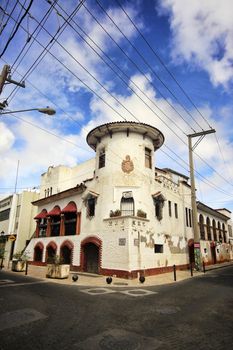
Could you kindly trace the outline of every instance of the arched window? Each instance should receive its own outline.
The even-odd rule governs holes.
[[[55,242],[51,242],[47,245],[46,250],[46,260],[49,264],[49,262],[53,262],[55,257],[57,253],[57,246]]]
[[[209,241],[212,239],[211,234],[210,220],[208,216],[206,220],[207,232],[207,237]]]
[[[60,255],[63,263],[66,264],[71,264],[72,262],[73,243],[69,241],[64,241],[60,249]]]
[[[218,222],[218,229],[219,237],[219,241],[222,242],[222,236],[221,225],[219,221]]]
[[[60,225],[61,215],[60,217],[61,211],[59,206],[56,206],[46,215],[52,219],[50,219],[51,231],[51,236],[59,236],[60,232]]]
[[[121,200],[120,211],[121,209],[121,215],[124,216],[134,216],[134,200],[132,194],[132,192],[123,192]]]
[[[154,194],[153,199],[153,200],[155,208],[155,214],[156,218],[160,221],[163,217],[163,210],[165,199],[165,197],[161,194],[160,194],[156,196]]]
[[[69,202],[68,204],[61,212],[64,216],[64,234],[67,235],[75,235],[76,233],[77,214],[77,209],[76,204],[72,201],[73,202]]]
[[[226,236],[225,225],[223,222],[222,226],[223,236],[223,242],[226,243]]]
[[[42,243],[37,243],[37,244],[34,249],[34,261],[38,262],[42,262],[43,254],[43,248],[44,248]]]
[[[205,234],[204,223],[204,219],[202,214],[199,215],[199,219],[200,235],[202,240],[205,240]]]
[[[213,218],[212,223],[213,231],[214,241],[217,241],[217,235],[216,226],[216,222]]]

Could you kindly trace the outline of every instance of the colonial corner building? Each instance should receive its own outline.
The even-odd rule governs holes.
[[[96,157],[72,168],[63,166],[51,167],[41,176],[41,190],[39,199],[32,202],[37,207],[36,224],[36,231],[27,248],[33,264],[45,265],[48,258],[58,254],[75,271],[83,271],[129,278],[136,278],[140,272],[149,275],[169,271],[175,265],[179,268],[188,268],[194,260],[193,220],[191,206],[191,189],[186,176],[168,168],[160,169],[154,165],[154,153],[163,145],[164,136],[158,129],[146,124],[131,122],[114,122],[98,126],[87,135],[87,143],[96,153]],[[198,201],[198,212],[201,258],[207,264],[232,260],[232,240],[231,213],[225,209],[215,210]]]

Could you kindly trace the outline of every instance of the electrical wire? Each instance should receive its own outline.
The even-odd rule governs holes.
[[[5,24],[2,25],[2,30],[1,28],[0,35],[1,35],[6,27],[15,9],[18,3],[18,0],[17,0],[13,8],[10,13],[9,15],[6,11],[7,10],[2,8],[4,7],[0,6],[1,11],[2,10],[5,16],[6,14],[8,17],[5,23]]]
[[[139,51],[136,47],[128,38],[115,22],[112,18],[100,3],[98,0],[95,1],[110,20],[123,36],[134,50],[150,70],[152,73],[160,82],[169,92],[177,102],[191,118],[198,126],[202,131],[203,129],[200,124],[196,121],[192,115],[187,109],[179,100],[177,97],[172,91],[163,81],[160,77],[151,66],[145,58]],[[86,8],[85,4],[84,7]]]
[[[122,5],[119,0],[115,0],[118,4],[136,30],[146,43],[157,59],[170,76],[175,82],[180,89],[198,113],[204,120],[207,124],[210,129],[212,129],[208,121],[200,111],[196,105],[184,89],[175,76],[168,68],[158,53],[152,46],[141,31],[140,30],[132,19]]]
[[[16,28],[15,28],[13,33],[10,36],[3,50],[0,54],[0,59],[3,56],[7,49],[10,43],[13,39],[17,32],[20,26],[20,25],[30,9],[34,0],[30,0],[30,2],[22,17],[20,19],[16,26]]]
[[[31,40],[31,35],[29,35],[23,47],[19,53],[11,66],[11,70],[13,74],[13,71],[18,68],[18,67],[21,63],[32,46],[34,41],[34,40],[32,41],[26,51],[23,56],[18,63],[18,64],[14,70],[14,67],[14,66],[23,52],[24,50]],[[42,18],[39,23],[36,27],[32,33],[33,36],[36,32],[39,27],[38,33],[37,31],[36,37],[38,37],[39,34],[42,29],[40,26],[42,24],[44,25],[48,19],[52,11],[53,7],[53,5],[50,6],[50,7]],[[59,0],[57,0],[53,3],[55,3]],[[30,16],[30,12],[28,15]]]
[[[46,46],[41,45],[43,48],[42,52],[40,54],[34,62],[27,71],[21,81],[31,74],[43,59],[46,55],[48,51],[48,47],[50,47],[51,48],[54,44],[56,36],[58,37],[62,34],[66,27],[68,25],[64,23],[63,24],[61,27],[60,26],[54,35],[49,34],[52,38],[51,39]],[[82,5],[85,0],[81,1],[80,2],[72,12],[69,17],[69,20],[73,16],[78,12]],[[15,96],[15,92],[19,89],[18,88],[17,86],[11,93],[8,97],[7,100],[13,95],[14,96]],[[38,43],[39,43],[35,36],[32,36],[34,40]],[[24,31],[26,31],[24,27],[22,25],[21,28],[23,28]]]
[[[141,89],[139,85],[138,85],[124,72],[121,69],[101,48],[73,19],[72,21],[100,51],[119,71],[121,70],[121,72],[128,80],[128,82],[124,79],[122,77],[101,55],[98,52],[72,25],[70,22],[69,25],[79,36],[95,53],[116,75],[126,86],[129,89],[151,110],[154,114],[154,111],[140,96],[129,84],[129,82],[133,84],[156,108],[174,124],[176,128],[177,128],[185,135],[184,131],[178,124],[174,122],[174,120],[165,113],[146,93]],[[58,4],[58,7],[64,11],[67,14],[65,10]],[[182,118],[189,127],[190,127],[190,125],[186,120]],[[65,20],[67,20],[60,13],[59,15]],[[156,113],[154,115],[158,116]],[[191,128],[194,132],[195,130]]]

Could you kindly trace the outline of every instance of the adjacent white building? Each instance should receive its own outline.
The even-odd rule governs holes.
[[[155,166],[154,152],[162,146],[165,139],[159,130],[149,125],[132,122],[116,122],[98,126],[87,135],[87,143],[96,153],[96,157],[73,168],[63,166],[51,167],[42,175],[40,198],[32,203],[38,210],[35,218],[37,225],[35,237],[31,241],[27,249],[31,256],[31,260],[36,264],[46,264],[47,259],[55,254],[62,256],[65,262],[71,264],[71,269],[124,277],[137,277],[138,273],[154,274],[170,270],[174,264],[180,268],[187,268],[193,260],[193,235],[190,187],[186,176],[170,169],[160,169]],[[206,263],[229,260],[232,247],[229,243],[229,213],[217,211],[199,203],[198,208],[200,217],[204,218],[204,223],[200,225],[200,232],[204,227],[205,233],[201,240],[201,254]],[[217,255],[213,258],[213,246]]]
[[[34,191],[23,191],[22,193],[16,194],[11,195],[1,200],[0,201],[0,244],[1,248],[5,249],[5,265],[8,265],[12,259],[13,255],[17,252],[21,252],[26,246],[27,242],[29,242],[35,232],[36,227],[34,217],[37,213],[37,209],[31,203],[39,198],[39,194]]]

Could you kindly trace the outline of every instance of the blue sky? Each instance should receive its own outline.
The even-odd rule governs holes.
[[[76,9],[77,1],[52,1],[53,7],[43,27],[33,32],[51,6],[47,1],[34,0],[30,9],[0,60],[0,67],[8,63],[12,68],[12,78],[19,82],[37,58],[44,54],[43,47],[48,45],[49,52],[25,79],[26,89],[21,88],[15,93],[13,84],[6,85],[1,96],[1,101],[8,99],[10,110],[50,106],[57,110],[55,117],[47,117],[34,112],[2,116],[0,120],[0,153],[2,166],[0,170],[0,194],[4,196],[14,190],[17,161],[20,161],[17,189],[37,187],[40,182],[40,174],[47,170],[48,166],[61,164],[73,166],[94,156],[85,141],[88,131],[100,124],[124,119],[148,123],[160,129],[165,137],[165,144],[155,155],[157,167],[168,167],[188,175],[188,161],[187,134],[211,128],[216,128],[216,135],[207,135],[195,150],[197,198],[213,208],[226,207],[233,211],[233,149],[232,94],[233,72],[233,5],[231,0],[196,0],[126,1],[122,0],[106,1],[86,0],[63,31],[64,20]],[[0,34],[0,56],[16,23],[25,11],[19,2],[12,13],[16,1],[4,0],[0,3],[7,13],[0,12],[1,24],[7,23]],[[172,77],[171,73],[176,79],[189,98],[188,100]],[[55,34],[51,47],[48,43]],[[25,9],[31,1],[26,0]]]

